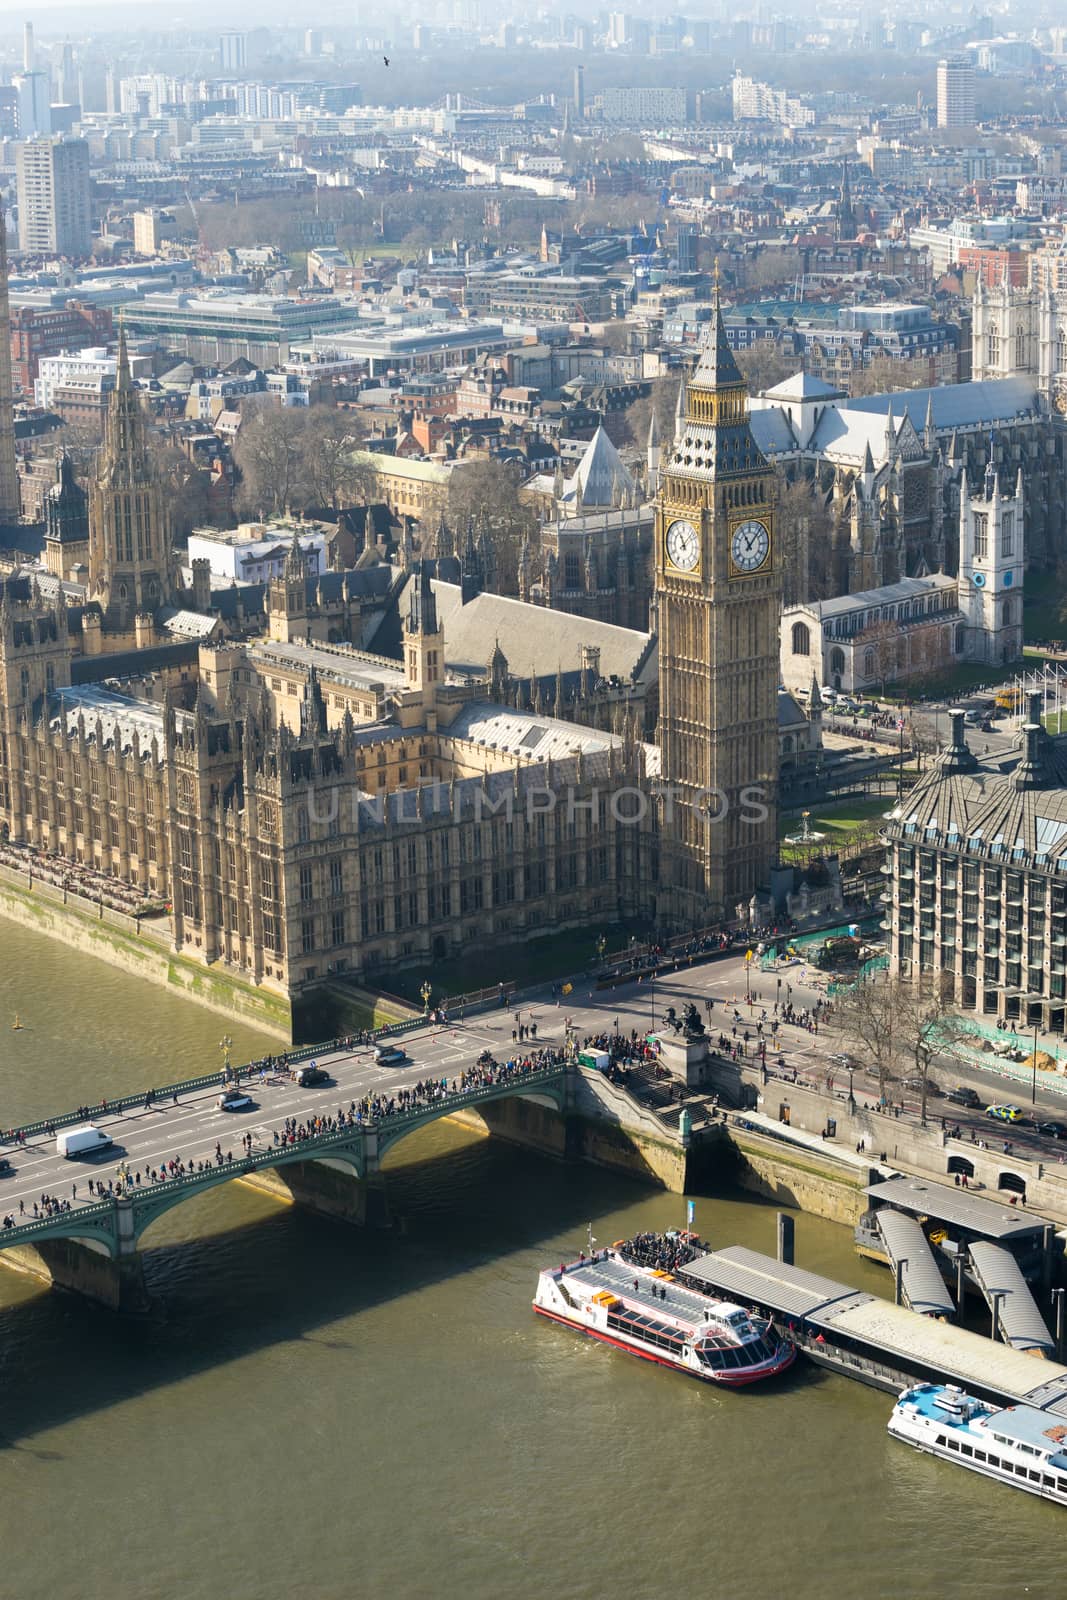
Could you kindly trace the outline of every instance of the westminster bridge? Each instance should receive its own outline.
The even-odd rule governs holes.
[[[381,1162],[392,1146],[439,1119],[463,1112],[478,1114],[492,1132],[494,1105],[519,1099],[551,1109],[564,1131],[578,1076],[562,1046],[524,1045],[530,1060],[479,1068],[477,1058],[486,1048],[510,1056],[492,1030],[474,1021],[458,1027],[421,1027],[403,1039],[414,1055],[393,1066],[379,1063],[371,1046],[339,1041],[87,1107],[3,1132],[0,1152],[9,1165],[0,1182],[0,1249],[15,1264],[116,1308],[136,1309],[147,1301],[140,1244],[147,1229],[171,1209],[210,1189],[239,1179],[343,1221],[374,1223],[388,1218]],[[56,1153],[56,1133],[92,1121],[113,1143],[87,1159],[67,1159]],[[253,1102],[247,1109],[227,1112],[217,1105],[222,1088],[236,1086]],[[311,1061],[327,1075],[325,1082],[309,1088],[295,1083],[295,1068]]]

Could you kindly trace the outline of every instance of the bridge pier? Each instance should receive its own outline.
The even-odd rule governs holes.
[[[150,1298],[144,1276],[142,1256],[139,1251],[113,1258],[94,1246],[75,1239],[62,1237],[41,1240],[35,1245],[14,1246],[3,1253],[6,1263],[55,1287],[79,1294],[111,1310],[126,1313],[143,1313],[149,1309]]]
[[[360,1226],[387,1227],[391,1222],[385,1187],[381,1174],[376,1172],[365,1178],[359,1178],[350,1165],[321,1160],[288,1163],[278,1168],[263,1169],[242,1177],[242,1181],[288,1203],[304,1206],[320,1215]]]

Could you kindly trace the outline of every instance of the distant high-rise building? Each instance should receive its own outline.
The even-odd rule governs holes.
[[[940,59],[937,69],[937,124],[939,128],[948,128],[973,126],[976,120],[974,67],[970,57],[962,53]]]
[[[247,36],[241,32],[225,32],[220,37],[220,64],[223,72],[244,71],[247,65]]]
[[[16,162],[20,249],[30,253],[77,257],[89,254],[92,247],[88,143],[80,139],[36,139],[16,145]]]
[[[51,117],[50,110],[51,98],[48,74],[34,69],[13,76],[12,82],[18,96],[18,112],[19,134],[22,139],[32,139],[48,135],[51,131]]]
[[[78,79],[72,45],[67,41],[61,45],[56,66],[56,99],[58,103],[69,104],[77,102],[79,94]]]
[[[576,116],[580,119],[585,119],[585,99],[584,66],[579,65],[574,68],[572,99]]]
[[[322,55],[323,43],[323,38],[321,30],[309,27],[304,34],[304,54],[309,57],[316,58]]]
[[[9,313],[6,231],[2,206],[0,206],[0,524],[9,524],[19,521],[20,505],[14,436],[13,401]]]
[[[679,226],[677,248],[678,269],[680,274],[691,274],[697,271],[699,229],[697,225],[692,223],[684,223]]]
[[[34,32],[32,22],[26,21],[24,27],[23,70],[28,73],[33,71],[36,65],[35,56]]]

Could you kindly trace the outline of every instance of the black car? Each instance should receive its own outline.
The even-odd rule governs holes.
[[[1042,1136],[1054,1139],[1067,1139],[1067,1123],[1055,1120],[1050,1120],[1037,1124],[1037,1132]]]
[[[0,1176],[9,1176],[14,1170],[10,1161],[7,1157],[0,1156]]]
[[[300,1067],[295,1074],[295,1080],[298,1086],[309,1087],[322,1085],[331,1081],[327,1071],[313,1063]]]
[[[968,1108],[976,1109],[983,1107],[983,1101],[977,1092],[972,1088],[964,1086],[957,1086],[948,1093],[947,1098],[950,1103]]]

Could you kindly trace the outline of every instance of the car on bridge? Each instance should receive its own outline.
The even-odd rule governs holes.
[[[906,1076],[901,1081],[902,1087],[912,1092],[922,1094],[924,1078],[920,1075]],[[935,1081],[927,1077],[925,1081],[926,1094],[928,1098],[940,1098],[944,1092]]]
[[[0,1176],[9,1176],[15,1171],[8,1157],[0,1156]]]
[[[1008,1104],[993,1104],[986,1107],[985,1115],[996,1120],[1014,1123],[1024,1120],[1022,1111],[1019,1107]]]
[[[254,1107],[255,1102],[246,1092],[238,1088],[229,1088],[219,1095],[216,1101],[216,1108],[222,1111],[231,1112],[246,1110]]]
[[[397,1046],[386,1046],[380,1045],[375,1047],[375,1058],[376,1064],[384,1066],[396,1066],[406,1063],[409,1059],[405,1051]]]
[[[1067,1123],[1056,1120],[1041,1121],[1037,1126],[1037,1132],[1041,1136],[1058,1140],[1067,1139]]]
[[[976,1090],[968,1086],[960,1085],[949,1091],[947,1099],[953,1104],[972,1109],[979,1109],[982,1105],[982,1100]]]
[[[309,1062],[297,1069],[294,1080],[299,1087],[310,1087],[328,1084],[331,1080],[328,1072],[314,1062]]]

